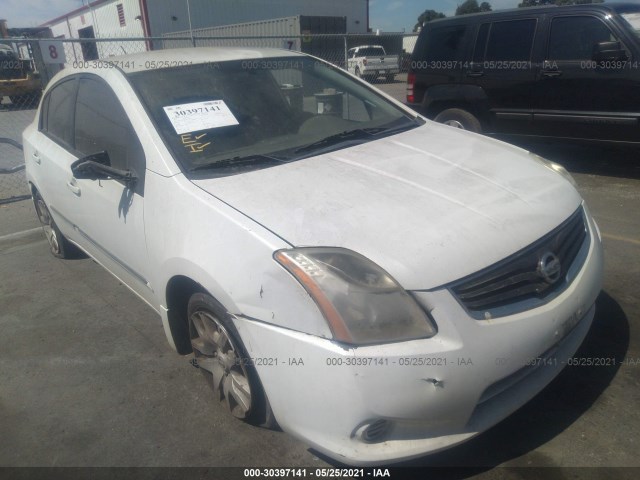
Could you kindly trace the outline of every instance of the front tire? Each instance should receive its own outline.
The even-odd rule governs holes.
[[[482,129],[481,124],[477,117],[465,110],[456,108],[451,108],[441,112],[435,117],[434,121],[441,123],[457,128],[477,133],[481,133]]]
[[[215,398],[221,403],[231,415],[252,424],[274,429],[277,425],[256,371],[249,358],[228,313],[224,307],[211,296],[203,293],[196,293],[189,299],[188,308],[189,333],[196,364],[214,391]]]

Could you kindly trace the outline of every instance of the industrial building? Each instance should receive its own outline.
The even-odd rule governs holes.
[[[77,9],[59,16],[41,25],[51,29],[54,37],[67,39],[72,38],[160,37],[169,33],[301,15],[308,16],[346,17],[346,33],[366,33],[368,29],[369,0],[172,0],[95,0]]]

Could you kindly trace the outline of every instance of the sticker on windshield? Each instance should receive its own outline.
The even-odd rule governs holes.
[[[181,134],[239,124],[237,120],[223,100],[211,100],[213,101],[200,102],[170,106],[163,107],[165,112],[173,126],[177,134]]]

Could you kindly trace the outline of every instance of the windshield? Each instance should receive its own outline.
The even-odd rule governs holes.
[[[369,141],[418,126],[418,120],[365,86],[353,80],[339,69],[307,57],[285,57],[191,65],[178,68],[143,71],[129,74],[129,78],[153,119],[162,137],[184,170],[195,175],[227,175],[253,169],[268,167]]]
[[[636,36],[640,37],[640,12],[630,12],[628,13],[622,13],[621,16],[631,27],[632,31],[636,34]]]

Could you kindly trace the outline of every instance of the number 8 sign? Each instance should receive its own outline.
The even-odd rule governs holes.
[[[43,59],[45,64],[62,64],[66,63],[66,60],[63,42],[59,41],[44,40],[39,42],[40,47],[42,54]]]

